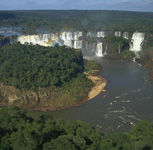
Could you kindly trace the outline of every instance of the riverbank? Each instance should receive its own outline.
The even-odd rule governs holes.
[[[94,85],[93,86],[89,92],[87,97],[83,99],[77,103],[71,105],[59,107],[56,107],[53,105],[48,106],[44,107],[39,105],[39,104],[36,106],[28,110],[31,111],[44,111],[42,112],[50,111],[54,111],[59,110],[66,109],[74,107],[79,107],[83,105],[87,102],[95,97],[100,94],[100,92],[104,89],[107,84],[107,80],[101,76],[99,75],[89,75],[86,73],[85,72],[86,77],[93,82]]]
[[[2,83],[0,83],[0,106],[4,106],[5,107],[13,105],[18,107],[32,111],[38,110],[41,111],[52,111],[65,109],[73,107],[81,106],[82,105],[91,99],[97,96],[106,85],[107,81],[99,75],[100,70],[101,71],[102,67],[98,63],[94,61],[84,60],[85,72],[87,73],[81,73],[79,74],[68,82],[64,82],[62,86],[51,86],[44,88],[39,88],[36,90],[29,90],[22,88],[23,89],[18,89],[13,86],[9,86]]]
[[[96,62],[91,59],[88,58],[88,60],[84,60],[84,64],[86,69],[86,72],[83,73],[86,77],[88,79],[93,83],[91,87],[90,85],[88,88],[88,92],[87,96],[83,98],[79,101],[72,104],[69,103],[68,105],[61,105],[57,107],[53,104],[49,106],[45,106],[45,107],[38,105],[31,109],[29,110],[34,111],[52,111],[61,110],[70,108],[75,107],[79,107],[83,105],[87,102],[95,97],[100,94],[100,93],[105,87],[107,83],[107,80],[101,76],[99,74],[102,69],[102,66]],[[81,85],[83,84],[79,81],[78,81],[79,83],[77,84]],[[70,96],[73,97],[74,95],[73,96],[72,92]],[[85,93],[85,90],[84,91]]]
[[[90,75],[86,77],[91,80],[94,84],[94,85],[88,95],[88,100],[90,100],[94,98],[95,97],[100,94],[100,93],[105,87],[107,83],[107,80],[106,79],[99,75],[97,76],[93,76]]]

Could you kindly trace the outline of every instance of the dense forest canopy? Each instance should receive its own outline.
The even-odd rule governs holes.
[[[26,11],[0,11],[0,21],[1,19],[0,26],[3,27],[18,27],[16,26],[22,27],[23,31],[27,32],[32,33],[37,29],[45,29],[49,31],[71,31],[75,30],[90,31],[97,31],[101,30],[108,31],[124,31],[133,32],[137,31],[153,33],[153,13],[149,12],[143,12],[117,11],[95,10],[30,10]]]
[[[87,124],[81,121],[65,121],[60,119],[55,121],[51,116],[45,114],[40,116],[37,120],[32,118],[28,116],[24,110],[21,110],[15,107],[6,108],[0,109],[0,149],[5,150],[149,150],[153,149],[153,124],[147,121],[142,121],[129,132],[127,133],[103,134],[94,128],[90,128]]]
[[[44,47],[37,45],[36,46],[32,45],[22,45],[19,43],[18,43],[11,45],[7,45],[1,48],[0,53],[0,81],[7,85],[11,85],[16,87],[17,88],[24,88],[28,89],[32,88],[34,89],[40,87],[44,87],[56,85],[57,86],[61,85],[63,82],[71,80],[74,77],[78,75],[76,74],[82,73],[83,69],[83,59],[82,54],[80,50],[75,50],[71,48],[67,48],[66,46],[60,46],[56,45],[55,47]]]

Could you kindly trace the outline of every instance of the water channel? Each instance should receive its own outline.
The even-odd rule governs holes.
[[[95,127],[104,132],[111,132],[111,133],[119,131],[123,132],[124,131],[128,131],[131,127],[136,125],[140,120],[146,120],[153,121],[153,82],[147,79],[148,75],[148,70],[139,64],[132,62],[127,62],[112,60],[107,60],[103,58],[93,58],[103,66],[102,69],[101,75],[106,78],[108,82],[106,88],[106,92],[102,92],[97,96],[80,107],[76,107],[64,110],[57,111],[51,112],[54,119],[61,118],[67,120],[81,120],[87,122],[91,127]],[[104,98],[104,94],[106,97]]]

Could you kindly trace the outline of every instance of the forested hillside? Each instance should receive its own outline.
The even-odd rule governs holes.
[[[64,46],[61,47],[57,45],[54,47],[44,47],[37,45],[38,46],[28,45],[22,45],[18,43],[15,44],[6,46],[4,46],[0,51],[0,81],[7,85],[11,85],[21,89],[22,88],[30,89],[31,88],[35,89],[39,87],[58,86],[60,86],[63,82],[68,81],[69,81],[79,73],[83,73],[83,59],[82,54],[80,50],[76,50],[69,48],[67,48]]]
[[[0,149],[3,150],[149,150],[153,149],[153,124],[147,121],[142,121],[129,132],[128,133],[124,133],[108,134],[102,133],[95,129],[90,127],[85,123],[81,121],[74,121],[54,120],[51,116],[45,115],[41,116],[36,120],[26,115],[26,112],[14,107],[4,108],[0,109]]]
[[[141,57],[139,61],[143,64],[148,68],[150,73],[149,78],[149,79],[153,80],[153,37],[151,36],[150,35],[144,43],[143,47],[144,51],[141,51],[140,54]]]
[[[22,45],[19,43],[15,43],[17,44],[3,46],[0,50],[0,106],[17,105],[15,106],[21,107],[28,108],[32,109],[36,107],[40,110],[54,110],[72,107],[73,106],[77,106],[79,102],[84,103],[83,100],[88,98],[88,94],[93,84],[83,73],[84,69],[84,63],[82,55],[81,50],[77,50],[63,46],[55,45],[55,47],[44,47],[37,45]]]
[[[153,13],[147,12],[131,12],[121,11],[87,10],[36,10],[30,11],[0,11],[0,26],[3,27],[22,27],[22,32],[25,32],[34,33],[36,29],[45,29],[49,31],[57,31],[55,32],[64,31],[71,31],[75,30],[88,31],[96,31],[100,30],[105,31],[122,31],[133,32],[137,31],[153,33]]]

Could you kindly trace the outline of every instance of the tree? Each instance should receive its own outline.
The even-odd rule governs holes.
[[[64,136],[59,136],[57,139],[53,140],[50,142],[44,144],[43,149],[44,150],[75,150],[86,149],[87,147],[86,148],[86,143],[84,139],[76,136],[70,135],[62,135]]]

